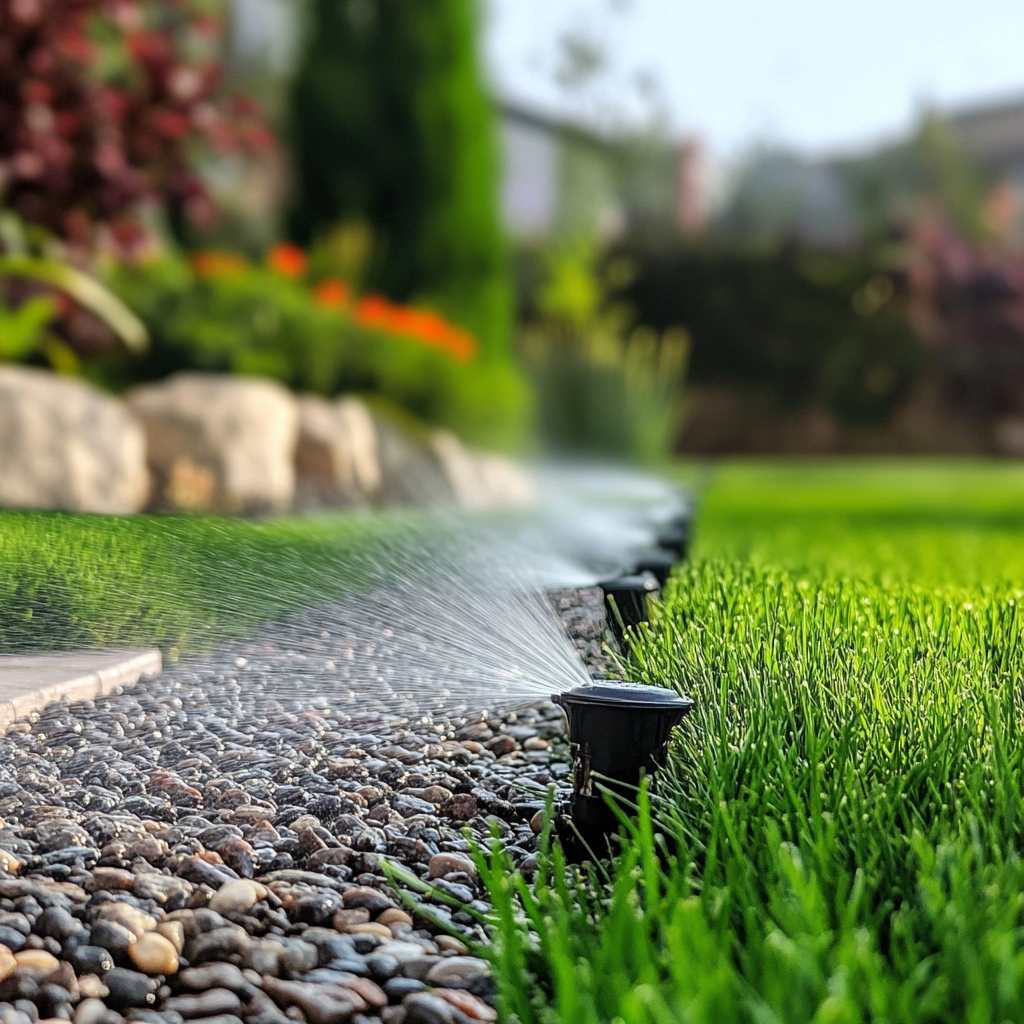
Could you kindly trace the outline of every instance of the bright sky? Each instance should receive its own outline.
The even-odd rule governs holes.
[[[924,102],[945,106],[1024,93],[1024,1],[1015,0],[720,0],[698,4],[683,0],[489,0],[488,59],[501,94],[557,111],[566,101],[552,80],[558,40],[565,31],[583,29],[602,42],[611,59],[614,80],[627,83],[638,69],[654,74],[675,128],[700,134],[717,157],[729,157],[753,141],[781,141],[812,150],[855,147],[904,130]]]

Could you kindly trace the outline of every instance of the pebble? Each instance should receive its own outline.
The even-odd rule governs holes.
[[[426,984],[421,980],[403,977],[395,977],[386,981],[383,986],[383,990],[391,1002],[401,1002],[407,995],[426,990]]]
[[[463,1015],[473,1020],[488,1022],[493,1022],[497,1020],[497,1013],[495,1009],[476,996],[466,991],[454,989],[437,989],[434,994],[447,1002]]]
[[[100,891],[115,891],[119,890],[130,891],[135,883],[136,877],[131,871],[114,867],[96,867],[86,885],[87,890],[91,892]]]
[[[444,812],[451,818],[457,821],[467,821],[472,819],[478,814],[478,802],[475,797],[470,794],[455,794],[443,807]]]
[[[102,1000],[98,998],[86,998],[79,1003],[75,1011],[74,1024],[100,1024],[110,1011]]]
[[[460,873],[468,876],[474,880],[477,876],[477,869],[472,859],[466,855],[455,853],[438,853],[430,858],[428,865],[428,879],[442,878],[453,873]]]
[[[443,934],[437,937],[435,941],[439,949],[445,953],[450,953],[458,955],[464,955],[468,953],[468,947],[458,939],[451,935]]]
[[[241,1010],[241,1001],[235,992],[224,988],[213,988],[195,995],[182,995],[173,997],[165,1001],[163,1007],[166,1011],[179,1013],[183,1019],[203,1018],[225,1014],[235,1014]]]
[[[134,965],[142,972],[153,975],[171,975],[177,972],[179,964],[178,953],[171,941],[154,930],[144,935],[129,947],[128,954]]]
[[[518,744],[512,736],[505,735],[495,737],[484,744],[485,748],[497,757],[501,757],[511,753],[518,749]]]
[[[109,991],[107,998],[108,1004],[117,1009],[151,1006],[156,1002],[157,984],[146,975],[127,969],[117,967],[104,974],[103,982]]]
[[[241,880],[229,882],[221,887],[210,900],[208,905],[210,909],[223,914],[243,914],[250,910],[258,902],[265,897],[267,890],[263,885],[250,880]]]
[[[352,926],[366,923],[370,921],[370,911],[365,908],[341,908],[335,912],[332,918],[333,927],[340,931],[347,931]]]
[[[413,927],[413,919],[408,913],[396,907],[389,907],[379,914],[376,922],[387,926],[392,929],[396,926]]]
[[[392,938],[392,932],[387,926],[374,922],[366,922],[368,923],[355,924],[348,926],[347,931],[352,934],[369,935],[378,936],[383,939],[388,939]]]
[[[366,1006],[365,1002],[354,993],[346,992],[332,985],[326,992],[321,986],[266,977],[263,990],[282,1008],[296,1007],[310,1024],[334,1024],[349,1017]]]
[[[5,926],[0,926],[0,944],[15,952],[23,948],[26,943],[26,937],[24,933],[13,928]]]
[[[92,926],[90,938],[92,945],[106,950],[116,957],[126,955],[130,946],[138,940],[136,934],[120,923],[110,920],[99,920]]]
[[[362,908],[367,910],[372,914],[377,914],[394,906],[394,901],[385,894],[376,889],[366,886],[355,886],[344,892],[342,896],[342,902],[346,908]]]
[[[0,946],[0,983],[15,972],[17,965],[17,961],[14,954],[7,946]]]
[[[432,901],[422,914],[400,908],[410,898],[384,875],[384,858],[482,910],[470,842],[487,843],[495,826],[517,864],[534,855],[521,786],[537,793],[566,778],[567,768],[547,755],[561,751],[562,714],[551,706],[520,712],[513,718],[390,721],[366,702],[346,703],[342,681],[354,678],[338,616],[322,615],[323,626],[310,631],[306,612],[296,625],[168,668],[160,677],[96,700],[53,706],[0,734],[0,972],[13,1009],[0,1011],[0,1024],[36,1024],[51,1019],[83,1024],[308,1024],[492,1021],[487,965],[466,952],[486,935],[467,915]],[[587,645],[604,630],[599,592],[596,604],[564,596],[563,618]],[[331,701],[312,695],[308,684],[332,660]],[[453,919],[468,928],[466,943],[442,932]],[[303,636],[301,650],[288,647],[289,635]]]
[[[23,866],[22,861],[12,853],[4,849],[0,848],[0,870],[12,875],[18,875]]]
[[[404,1024],[454,1024],[456,1018],[452,1006],[439,996],[426,992],[418,992],[407,996],[403,1001],[402,1006],[405,1011]]]
[[[99,909],[102,920],[111,921],[128,929],[138,939],[148,931],[155,929],[157,921],[154,917],[126,903],[104,903]]]
[[[176,953],[180,954],[184,948],[185,940],[184,927],[180,921],[162,921],[157,926],[156,931],[170,942]]]
[[[42,977],[52,974],[60,967],[60,961],[52,954],[42,949],[31,949],[18,952],[14,956],[16,963],[16,972]]]
[[[96,975],[88,974],[78,976],[78,985],[79,995],[83,998],[88,998],[103,999],[109,994],[109,990]]]
[[[180,986],[190,991],[204,991],[208,989],[219,988],[225,989],[238,993],[248,993],[252,988],[252,984],[237,966],[227,963],[218,963],[200,967],[188,968],[180,973],[177,980]]]
[[[489,965],[482,959],[464,956],[454,956],[442,959],[429,969],[425,979],[428,984],[454,988],[469,988],[480,978],[489,975]]]

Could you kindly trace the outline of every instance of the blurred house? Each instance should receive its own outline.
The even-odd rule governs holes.
[[[1015,98],[940,110],[925,110],[911,132],[880,145],[817,157],[769,145],[752,150],[734,174],[727,198],[715,215],[715,228],[732,237],[758,241],[796,240],[818,248],[844,248],[884,232],[888,224],[914,218],[925,203],[939,203],[961,228],[981,223],[990,234],[1024,245],[1024,95]]]
[[[576,231],[594,231],[607,241],[652,225],[677,234],[694,234],[703,228],[707,215],[701,147],[694,139],[675,144],[661,139],[606,135],[579,124],[507,101],[498,101],[503,168],[501,198],[503,216],[509,235],[518,240],[541,240]]]
[[[715,228],[719,233],[747,244],[797,240],[817,248],[841,248],[854,243],[859,235],[858,217],[840,170],[833,162],[816,160],[780,147],[763,146],[755,149],[735,172],[728,199],[716,214]]]
[[[1000,222],[1002,230],[1018,242],[1024,242],[1024,93],[1014,97],[956,108],[946,113],[945,122],[968,154],[974,159],[985,174],[990,186],[988,201],[990,217]]]

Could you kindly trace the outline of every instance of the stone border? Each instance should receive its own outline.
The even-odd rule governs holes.
[[[144,649],[84,651],[17,655],[0,655],[0,733],[15,722],[57,701],[89,700],[135,682],[143,676],[158,674],[162,669],[162,654],[157,648]]]

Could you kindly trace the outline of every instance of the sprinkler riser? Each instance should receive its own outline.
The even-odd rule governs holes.
[[[607,790],[619,799],[620,808],[625,809],[635,802],[637,790],[645,774],[652,774],[664,764],[671,732],[693,707],[692,702],[662,688],[615,683],[601,683],[590,687],[580,687],[552,698],[565,712],[573,766],[573,792],[559,834],[569,854],[581,859],[588,855],[588,849],[598,853],[607,848],[608,838],[617,832],[619,823],[602,790]],[[588,699],[588,692],[618,694],[607,699]]]

